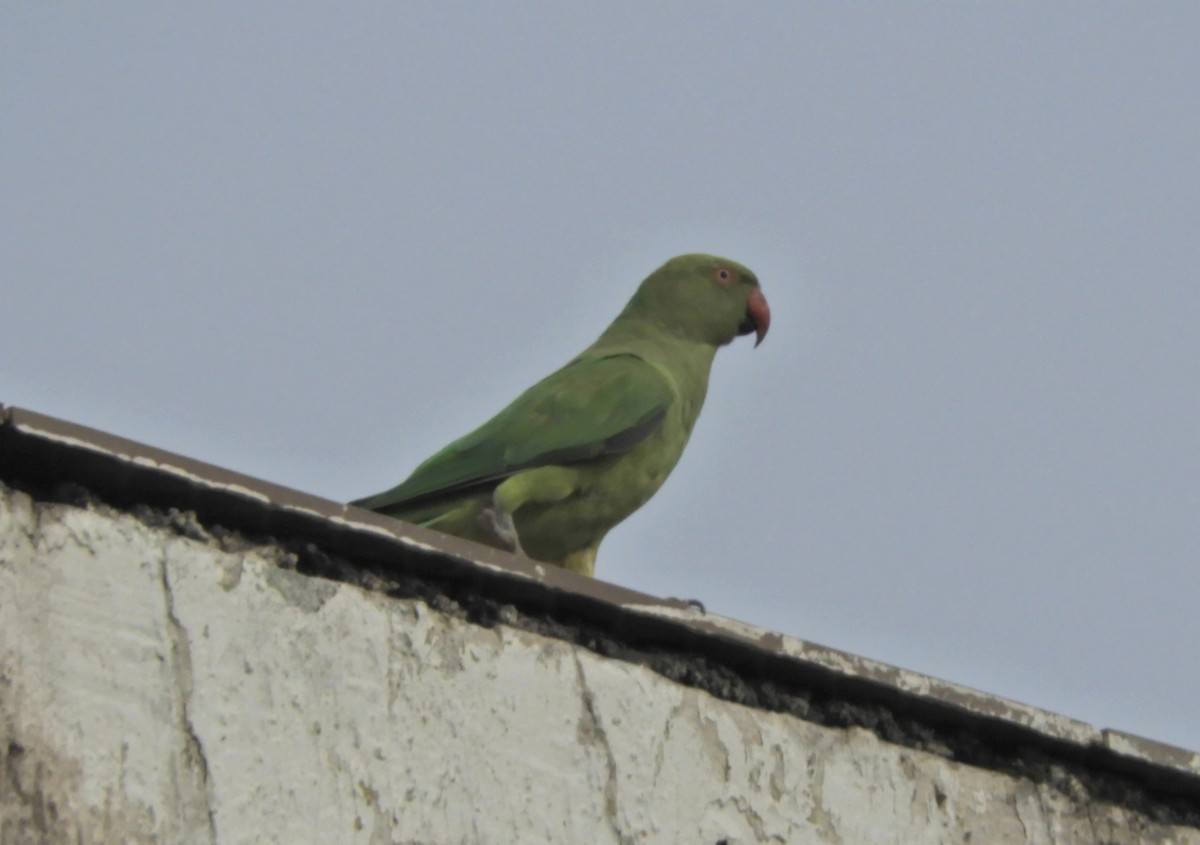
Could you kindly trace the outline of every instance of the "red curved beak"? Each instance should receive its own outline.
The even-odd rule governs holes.
[[[747,299],[747,316],[752,323],[756,334],[755,348],[762,342],[768,331],[770,323],[770,310],[764,295],[758,287],[752,289]]]

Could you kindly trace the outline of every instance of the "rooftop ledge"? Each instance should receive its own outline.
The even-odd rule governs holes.
[[[1061,763],[1146,790],[1170,806],[1187,807],[1200,795],[1200,754],[1117,730],[1105,729],[1007,699],[709,613],[680,601],[650,596],[408,524],[369,511],[313,496],[28,410],[0,405],[0,479],[44,498],[60,498],[84,491],[115,507],[194,511],[199,522],[255,536],[269,536],[298,553],[299,571],[390,593],[451,602],[476,622],[522,626],[570,639],[610,657],[638,662],[677,681],[739,703],[784,712],[829,725],[860,725],[874,730],[883,740],[922,748],[971,764],[1031,774],[1029,759],[1042,760],[1046,771]]]

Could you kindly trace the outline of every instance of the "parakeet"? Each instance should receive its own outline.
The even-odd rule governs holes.
[[[590,347],[526,391],[486,423],[430,457],[397,487],[350,503],[410,522],[593,576],[597,549],[607,532],[645,503],[661,486],[681,456],[704,402],[711,365],[717,349],[741,335],[756,333],[756,347],[767,333],[771,314],[754,273],[738,263],[712,255],[690,254],[673,258],[646,278],[615,320]]]

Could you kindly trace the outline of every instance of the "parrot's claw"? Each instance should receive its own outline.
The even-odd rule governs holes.
[[[706,607],[703,602],[697,599],[682,599],[675,597],[667,597],[673,601],[679,601],[684,603],[703,614],[707,613]]]
[[[510,551],[523,556],[527,556],[521,546],[511,514],[507,511],[497,506],[492,506],[481,511],[479,515],[479,523],[482,528],[495,536]]]

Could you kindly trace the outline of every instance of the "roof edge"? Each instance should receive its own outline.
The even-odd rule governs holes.
[[[1129,773],[1170,792],[1200,797],[1200,754],[1114,729],[1106,729],[998,696],[702,611],[682,601],[651,596],[275,484],[29,410],[0,404],[0,477],[44,489],[71,481],[120,506],[142,504],[195,510],[202,517],[236,530],[303,539],[351,559],[366,560],[425,578],[464,584],[525,606],[582,611],[590,623],[602,626],[618,639],[650,640],[758,666],[762,678],[778,671],[804,678],[806,683],[872,699],[944,726],[977,730],[1045,748],[1118,773]]]

